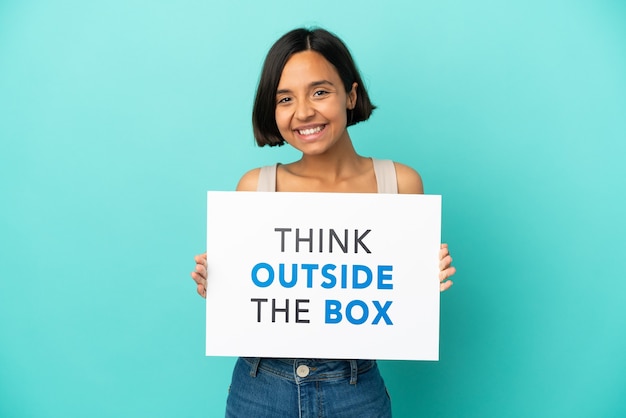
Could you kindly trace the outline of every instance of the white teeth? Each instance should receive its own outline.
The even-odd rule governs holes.
[[[311,135],[319,132],[323,129],[324,125],[313,128],[302,130],[298,130],[298,132],[302,135]]]

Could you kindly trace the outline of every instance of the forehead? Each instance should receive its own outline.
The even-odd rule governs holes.
[[[286,87],[289,85],[308,84],[312,82],[325,80],[334,83],[341,82],[338,72],[332,64],[318,52],[307,50],[292,55],[286,63],[283,69],[279,83],[279,88]]]

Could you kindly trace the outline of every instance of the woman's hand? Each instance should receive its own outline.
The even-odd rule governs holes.
[[[197,284],[197,290],[198,294],[204,298],[206,298],[207,272],[207,255],[205,252],[204,254],[196,255],[194,259],[196,263],[195,270],[190,275]]]
[[[452,258],[449,253],[448,246],[447,244],[441,244],[441,248],[439,254],[439,261],[440,259],[439,268],[440,292],[443,292],[450,288],[453,284],[452,280],[449,278],[454,275],[456,271],[455,267],[451,266]]]

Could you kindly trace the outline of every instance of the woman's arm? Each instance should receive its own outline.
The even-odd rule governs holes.
[[[420,175],[415,170],[408,166],[396,162],[395,164],[398,187],[398,193],[411,194],[424,194],[423,184]],[[439,268],[440,292],[443,292],[450,288],[453,284],[451,277],[455,274],[456,270],[451,264],[452,258],[449,253],[449,249],[447,244],[441,244],[441,248],[439,254]]]
[[[422,180],[418,172],[410,167],[400,163],[394,162],[396,173],[398,189],[398,194],[423,194],[424,192]]]
[[[249,171],[243,175],[238,184],[236,190],[239,191],[256,191],[257,189],[258,181],[260,172],[260,168],[256,168]]]

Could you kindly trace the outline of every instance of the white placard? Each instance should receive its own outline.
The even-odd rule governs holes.
[[[317,193],[209,192],[207,198],[207,233],[208,277],[206,307],[206,354],[210,356],[236,356],[305,358],[438,360],[439,344],[439,301],[438,259],[441,223],[441,197],[436,195]]]

